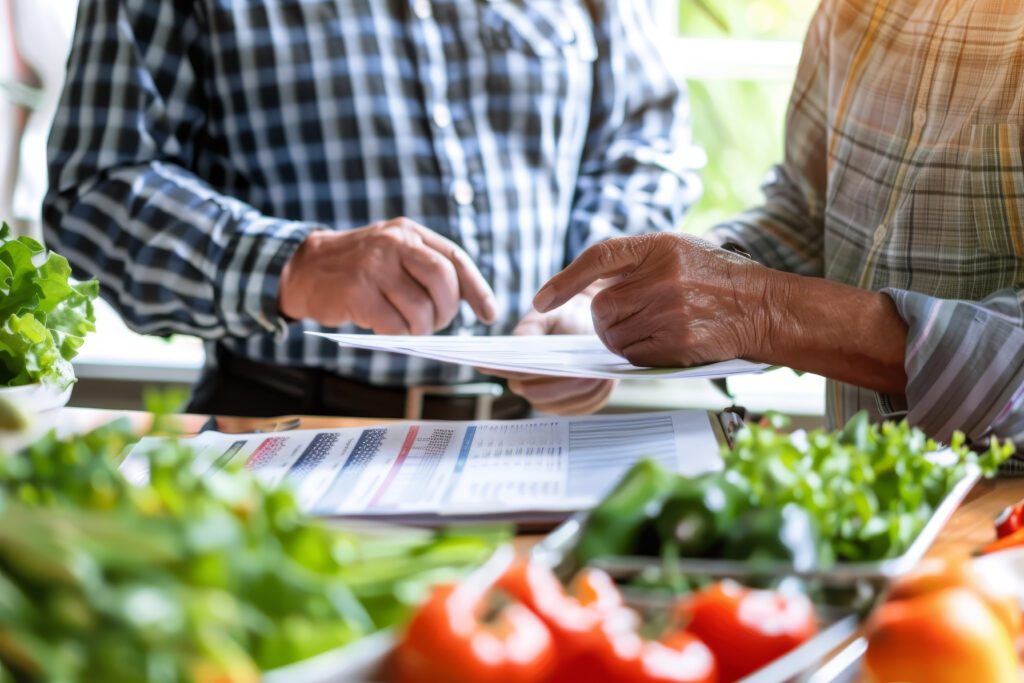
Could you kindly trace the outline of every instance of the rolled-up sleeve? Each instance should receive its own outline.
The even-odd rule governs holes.
[[[50,189],[42,207],[46,239],[69,258],[78,275],[98,277],[103,293],[135,331],[158,334],[183,333],[209,338],[245,335],[284,327],[276,306],[279,277],[286,262],[315,226],[267,217],[244,203],[220,193],[191,169],[207,116],[202,87],[200,29],[191,3],[136,0],[85,0],[81,3],[65,88],[49,142]]]
[[[1023,287],[999,291],[979,302],[940,299],[900,289],[886,289],[909,328],[905,365],[908,377],[906,396],[908,420],[936,438],[947,441],[955,430],[963,431],[975,443],[992,436],[1011,439],[1019,446],[1024,445],[1024,326],[1019,298],[1024,291]]]

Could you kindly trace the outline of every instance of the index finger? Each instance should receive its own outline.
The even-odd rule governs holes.
[[[492,289],[468,255],[461,247],[436,232],[417,225],[416,228],[426,245],[448,258],[454,265],[460,288],[461,297],[467,301],[480,320],[485,323],[492,323],[497,317],[497,306]]]
[[[622,238],[601,242],[588,248],[575,260],[559,273],[552,277],[539,291],[533,300],[534,308],[541,313],[550,311],[564,304],[596,281],[625,274],[639,266],[645,258],[645,252],[640,247],[640,238]]]

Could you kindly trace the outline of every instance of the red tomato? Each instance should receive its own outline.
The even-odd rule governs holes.
[[[618,679],[623,683],[718,683],[718,675],[715,657],[707,646],[694,634],[680,631],[675,633],[659,641],[644,641],[638,657],[628,660],[622,660],[626,666],[619,665],[620,674]]]
[[[816,627],[813,606],[804,595],[786,595],[772,591],[747,589],[731,581],[722,581],[684,599],[679,606],[679,613],[688,623],[687,630],[701,639],[715,655],[721,683],[730,683],[750,674],[808,640],[815,633]]]
[[[603,613],[608,613],[623,607],[623,597],[616,584],[609,574],[601,570],[592,568],[584,568],[574,578],[571,587],[571,592],[579,603],[585,606],[593,608]]]
[[[537,563],[521,563],[508,571],[498,583],[501,587],[536,613],[551,630],[558,655],[555,669],[549,679],[550,683],[717,683],[713,654],[697,638],[689,634],[679,634],[664,642],[646,641],[638,634],[640,619],[634,611],[623,606],[622,596],[614,582],[604,571],[584,569],[573,582],[573,595],[568,594],[550,569]]]
[[[396,678],[399,683],[543,683],[552,670],[555,654],[550,632],[540,619],[524,605],[512,604],[503,608],[493,625],[482,624],[480,620],[486,596],[463,585],[456,587],[446,586],[435,589],[429,600],[415,615],[395,653]]]

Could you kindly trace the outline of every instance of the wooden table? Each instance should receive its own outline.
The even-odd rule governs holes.
[[[979,482],[943,529],[929,552],[929,556],[949,558],[962,558],[995,539],[993,521],[1003,508],[1024,499],[1024,478],[1002,478]]]
[[[927,555],[952,559],[963,559],[994,539],[993,520],[1003,508],[1024,499],[1024,477],[981,481],[972,491],[941,532]],[[242,433],[260,430],[271,430],[276,426],[297,419],[301,421],[300,427],[304,429],[321,429],[369,426],[389,421],[379,419],[287,416],[276,418],[217,418],[217,428],[222,431]],[[152,416],[141,412],[67,408],[60,414],[60,428],[78,432],[86,431],[118,417],[127,417],[140,433],[147,431],[152,422]],[[188,433],[198,432],[210,418],[197,415],[181,415],[181,427]],[[521,550],[526,550],[539,540],[540,536],[528,534],[519,538],[516,545]]]

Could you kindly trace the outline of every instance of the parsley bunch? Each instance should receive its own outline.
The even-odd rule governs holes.
[[[794,503],[808,512],[837,560],[849,562],[870,561],[896,557],[906,551],[930,518],[934,510],[971,467],[979,467],[984,476],[994,476],[1000,464],[1014,453],[1014,444],[994,439],[980,455],[969,448],[963,433],[955,432],[944,458],[927,456],[939,449],[939,445],[905,421],[872,424],[866,411],[853,416],[841,431],[831,432],[818,430],[807,433],[806,444],[782,432],[786,422],[775,415],[768,426],[751,425],[737,433],[733,449],[724,451],[725,468],[748,483],[751,506],[778,508]]]

